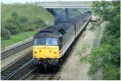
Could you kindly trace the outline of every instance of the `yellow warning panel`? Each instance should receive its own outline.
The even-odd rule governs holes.
[[[55,58],[55,59],[60,57],[59,54],[59,46],[33,46],[33,58],[41,59],[42,58]]]

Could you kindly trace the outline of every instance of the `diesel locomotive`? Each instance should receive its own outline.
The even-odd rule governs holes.
[[[33,53],[34,64],[39,67],[40,65],[44,67],[44,68],[56,66],[60,63],[61,58],[64,57],[65,52],[69,49],[70,46],[75,40],[78,36],[79,34],[84,28],[90,20],[91,18],[91,12],[87,11],[89,12],[86,12],[82,14],[71,19],[69,19],[65,21],[61,22],[57,24],[44,29],[36,33],[33,38],[33,45],[32,49],[33,51],[32,55]]]

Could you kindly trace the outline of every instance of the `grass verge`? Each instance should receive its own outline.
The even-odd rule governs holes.
[[[32,32],[25,32],[15,35],[11,36],[11,39],[9,40],[1,40],[1,47],[2,49],[6,47],[7,46],[14,44],[21,41],[33,36],[36,32],[30,31]]]

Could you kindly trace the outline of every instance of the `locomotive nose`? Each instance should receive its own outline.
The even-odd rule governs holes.
[[[44,58],[51,58],[49,59],[54,58],[59,58],[59,47],[57,46],[33,46],[33,58],[43,59]]]

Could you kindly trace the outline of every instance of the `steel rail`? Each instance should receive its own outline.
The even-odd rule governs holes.
[[[7,57],[20,51],[31,46],[32,46],[32,41],[29,41],[25,43],[18,46],[12,48],[1,53],[1,59],[3,59]]]
[[[24,65],[24,64],[32,59],[31,51],[30,51],[23,56],[12,63],[8,65],[1,70],[1,79],[5,79],[9,74],[16,70],[20,67]]]
[[[33,73],[36,69],[37,68],[35,68],[33,69],[20,79],[23,80],[31,80],[37,75]]]
[[[7,76],[2,79],[5,80],[16,80],[21,76],[18,74],[22,72],[22,70],[26,70],[31,67],[32,67],[32,63],[33,59],[31,59],[31,60],[22,66],[15,70],[11,73],[7,75]]]

